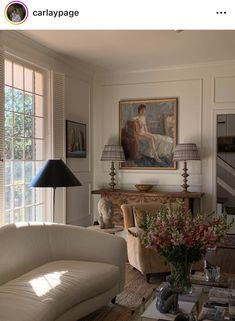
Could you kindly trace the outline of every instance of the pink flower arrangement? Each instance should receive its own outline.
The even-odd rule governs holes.
[[[186,257],[189,262],[195,262],[201,259],[202,256],[209,247],[214,247],[217,242],[221,241],[227,231],[233,223],[227,224],[227,215],[222,215],[218,217],[213,217],[213,215],[203,215],[199,214],[194,216],[191,212],[186,210],[182,206],[175,209],[171,207],[162,207],[159,211],[156,216],[147,216],[143,233],[141,239],[146,246],[157,250],[159,254],[165,258],[168,262],[172,263],[180,261],[184,261]]]

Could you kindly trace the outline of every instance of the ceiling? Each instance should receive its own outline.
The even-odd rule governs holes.
[[[74,30],[63,31],[59,30],[29,30],[25,31],[21,31],[24,35],[60,53],[74,57],[99,67],[114,71],[125,71],[158,68],[162,66],[180,65],[209,62],[214,61],[235,60],[235,31],[231,30],[217,30],[200,31],[196,30],[188,31],[154,30],[150,31],[138,30],[131,31],[119,30],[96,30],[92,31]]]

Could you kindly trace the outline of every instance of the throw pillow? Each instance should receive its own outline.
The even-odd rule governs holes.
[[[144,229],[146,228],[146,224],[148,217],[156,216],[158,212],[158,209],[152,209],[136,207],[133,207],[133,211],[135,224],[136,227]]]
[[[132,236],[137,237],[141,237],[143,233],[143,229],[136,227],[131,227],[127,229],[129,230],[128,231]]]

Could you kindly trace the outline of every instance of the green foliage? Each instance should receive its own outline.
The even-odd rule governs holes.
[[[4,95],[5,101],[5,110],[12,110],[12,89],[9,87],[5,86],[5,91]]]
[[[33,143],[32,139],[33,135],[33,95],[25,93],[23,96],[23,91],[16,89],[12,90],[9,86],[5,86],[5,158],[8,159],[29,160],[33,160]],[[13,121],[13,114],[15,119]],[[14,113],[12,111],[13,108]]]
[[[5,153],[5,158],[7,159],[11,159],[12,157],[12,139],[10,138],[5,138],[5,145],[4,149]]]
[[[18,139],[14,139],[14,159],[23,159],[24,153],[24,139],[16,138]]]
[[[33,117],[27,117],[27,115],[24,119],[24,127],[25,137],[32,137],[33,135]]]
[[[199,242],[197,245],[197,243],[192,247],[188,247],[184,245],[176,246],[171,247],[173,248],[168,248],[160,247],[158,250],[159,255],[164,257],[167,261],[171,263],[180,262],[184,262],[186,257],[189,263],[190,261],[191,263],[196,262],[201,259],[202,255],[202,254]]]
[[[31,94],[26,94],[25,92],[25,113],[30,114],[34,113],[33,112],[33,99]]]
[[[13,101],[14,111],[17,112],[22,112],[24,111],[23,98],[23,91],[22,91],[15,89],[13,91]]]
[[[24,115],[22,114],[14,113],[14,135],[17,137],[24,137]]]

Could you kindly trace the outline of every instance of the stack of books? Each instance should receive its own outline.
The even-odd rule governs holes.
[[[235,291],[234,289],[212,288],[209,292],[207,301],[202,308],[198,318],[199,321],[202,320],[223,321],[230,320],[231,316],[235,315]]]

